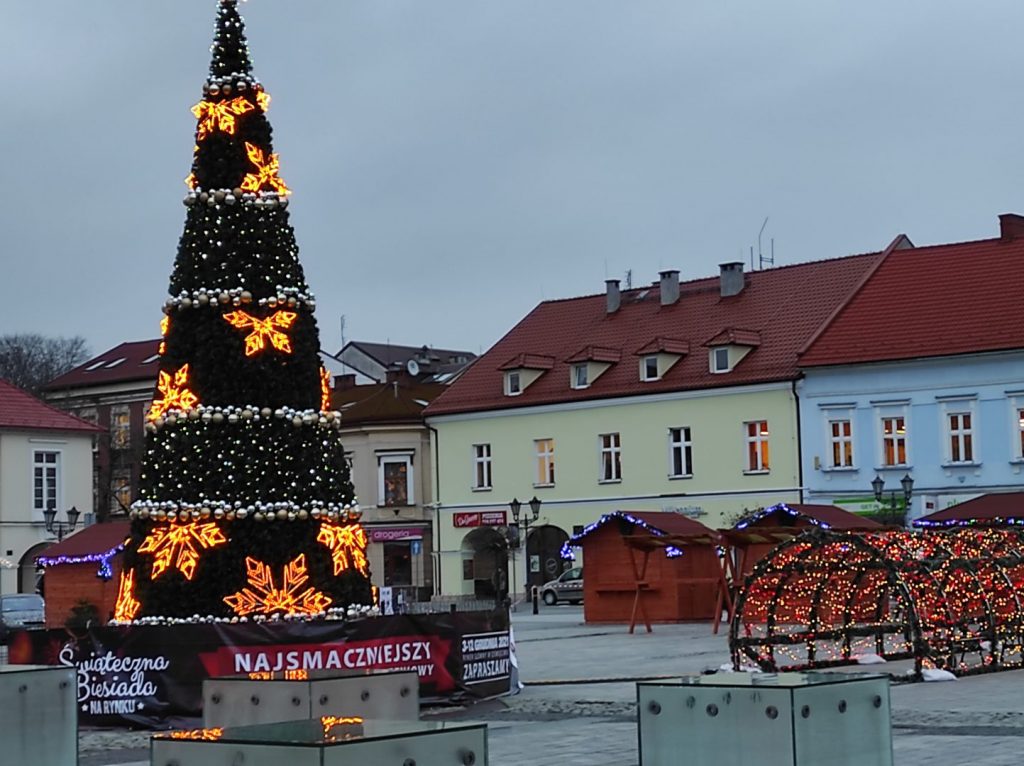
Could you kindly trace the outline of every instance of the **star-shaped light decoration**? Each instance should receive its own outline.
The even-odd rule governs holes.
[[[257,103],[262,111],[265,113],[268,109],[271,101],[270,95],[264,91],[259,91],[256,96]]]
[[[359,524],[346,524],[342,525],[323,523],[317,537],[317,541],[328,547],[331,551],[335,577],[350,568],[354,568],[364,576],[369,576],[367,555],[366,557],[367,539],[365,531]]]
[[[187,387],[189,374],[189,365],[186,364],[172,374],[165,371],[159,371],[157,387],[161,398],[153,400],[148,415],[149,420],[156,421],[171,409],[189,410],[199,403],[198,397]]]
[[[279,167],[279,158],[277,154],[272,152],[267,160],[262,149],[246,141],[245,146],[249,160],[255,168],[255,172],[249,173],[244,177],[241,187],[244,191],[257,192],[267,186],[281,195],[287,195],[292,192],[278,175]]]
[[[139,547],[138,553],[155,553],[152,569],[152,578],[156,578],[172,567],[182,573],[187,580],[192,580],[200,555],[199,550],[212,548],[227,543],[227,539],[219,527],[214,523],[189,522],[184,524],[176,524],[154,528]]]
[[[246,337],[246,345],[245,352],[246,356],[251,356],[264,349],[268,339],[275,350],[288,353],[292,351],[290,339],[284,330],[290,329],[297,317],[297,312],[279,311],[264,319],[253,316],[243,311],[234,311],[223,316],[234,328],[245,329],[252,328],[252,332]]]
[[[115,620],[126,622],[132,621],[138,613],[142,605],[134,596],[134,568],[126,572],[122,572],[120,576],[118,592],[115,604],[114,615]]]
[[[199,121],[197,139],[201,141],[218,129],[230,135],[235,133],[237,121],[235,117],[243,115],[255,109],[254,105],[244,97],[237,97],[228,101],[212,102],[204,100],[194,105],[191,110]]]
[[[330,376],[325,367],[321,366],[320,369],[321,396],[321,411],[329,411],[331,408],[331,399]]]
[[[270,566],[251,557],[246,558],[247,577],[250,586],[233,595],[223,598],[224,602],[240,617],[255,613],[266,614],[281,612],[288,614],[316,614],[325,610],[332,601],[330,597],[310,586],[300,593],[302,586],[306,584],[308,577],[305,554],[301,554],[284,567],[282,587],[276,588]]]

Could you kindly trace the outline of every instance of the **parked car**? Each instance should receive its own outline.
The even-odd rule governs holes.
[[[0,599],[0,643],[6,643],[11,630],[26,627],[41,627],[45,621],[45,606],[43,598],[37,594],[1,594]]]
[[[580,604],[583,599],[583,567],[575,567],[564,572],[556,579],[545,583],[541,588],[541,597],[546,605],[552,606],[561,601],[566,601],[573,604]]]

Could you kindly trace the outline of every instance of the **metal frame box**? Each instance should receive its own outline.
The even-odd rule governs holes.
[[[769,674],[725,673],[637,684],[640,766],[666,766],[685,763],[742,766],[755,762],[762,766],[893,766],[889,682],[889,676],[877,674],[810,672]]]
[[[2,665],[0,669],[0,762],[15,764],[36,764],[50,766],[76,766],[78,757],[76,684],[76,670],[70,667],[21,665]]]
[[[151,741],[151,766],[230,766],[243,763],[247,766],[279,766],[285,762],[290,766],[364,766],[371,764],[402,766],[488,766],[486,723],[468,723],[404,721],[377,721],[349,718],[322,717],[317,719],[228,728],[211,728],[154,735]]]
[[[242,726],[332,715],[387,720],[417,720],[419,716],[419,681],[416,671],[290,671],[237,676],[225,676],[203,680],[203,720],[206,727]]]

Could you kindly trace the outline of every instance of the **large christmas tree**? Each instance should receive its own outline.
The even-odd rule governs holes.
[[[140,497],[132,504],[132,535],[126,548],[115,618],[123,621],[151,617],[242,617],[279,614],[317,615],[371,601],[365,541],[338,431],[339,417],[331,408],[327,372],[321,367],[313,296],[306,284],[287,210],[289,190],[281,179],[266,113],[271,100],[254,75],[236,0],[220,0],[211,67],[201,101],[191,109],[198,120],[185,223],[164,309],[159,380],[148,418]]]

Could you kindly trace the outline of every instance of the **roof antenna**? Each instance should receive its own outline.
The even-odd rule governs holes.
[[[627,269],[625,273],[625,289],[628,290],[632,289],[632,269]]]
[[[766,216],[759,231],[758,238],[758,250],[759,270],[763,270],[766,264],[772,267],[775,263],[774,256],[774,238],[771,239],[771,256],[764,255],[762,249],[762,236],[768,221],[770,217]]]

